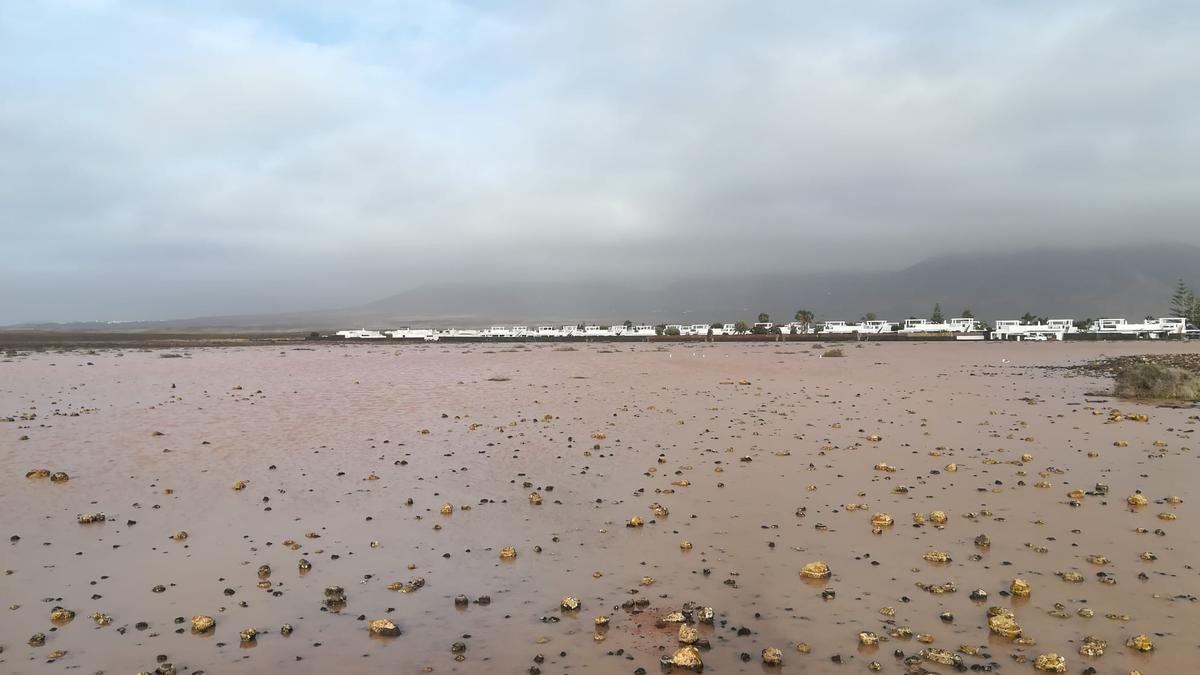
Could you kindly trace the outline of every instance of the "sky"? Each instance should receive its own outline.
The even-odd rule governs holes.
[[[0,322],[156,319],[355,305],[436,280],[672,279],[800,270],[897,269],[934,255],[1061,246],[1111,246],[1149,242],[1200,242],[1200,5],[1187,1],[843,2],[672,0],[441,1],[157,0],[0,0]]]

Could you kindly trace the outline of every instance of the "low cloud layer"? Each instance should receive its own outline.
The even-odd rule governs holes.
[[[39,320],[141,319],[302,309],[358,303],[438,279],[495,280],[620,277],[650,280],[847,266],[890,270],[938,253],[1155,241],[1200,242],[1200,8],[1185,2],[837,3],[638,2],[177,2],[61,1],[8,3],[0,17],[0,324]]]

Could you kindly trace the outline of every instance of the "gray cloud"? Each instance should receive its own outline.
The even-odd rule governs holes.
[[[542,275],[671,279],[717,271],[823,269],[852,262],[877,269],[902,266],[934,253],[1155,240],[1200,243],[1200,54],[1192,44],[1200,26],[1200,10],[1185,2],[835,3],[634,2],[482,3],[75,2],[10,5],[0,17],[0,231],[2,242],[0,321],[152,318],[334,306],[369,300],[437,278],[535,279]]]

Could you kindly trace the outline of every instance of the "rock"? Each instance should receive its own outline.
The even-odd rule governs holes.
[[[1079,648],[1079,653],[1084,656],[1094,657],[1098,657],[1103,655],[1107,645],[1106,641],[1093,636],[1086,636],[1083,640],[1083,642]]]
[[[595,626],[599,627],[603,627],[608,626],[610,621],[609,617],[604,615],[594,617],[594,622]]]
[[[234,491],[240,491],[244,490],[247,486],[247,482],[243,480],[237,480],[231,486]]]
[[[678,632],[678,641],[683,644],[692,645],[698,642],[700,638],[699,630],[686,624],[680,624]]]
[[[401,633],[400,629],[389,619],[383,618],[369,621],[369,630],[372,635],[390,637],[399,636]]]
[[[871,519],[872,525],[879,528],[892,526],[894,522],[893,517],[886,513],[880,512],[874,514]]]
[[[1031,587],[1028,582],[1020,578],[1016,578],[1011,582],[1010,589],[1011,594],[1015,597],[1031,597]]]
[[[643,527],[644,523],[643,519],[636,515],[631,517],[625,526],[632,528]]]
[[[988,597],[988,595],[986,591],[982,589],[976,589],[969,594],[969,598],[973,601],[979,602],[986,601]]]
[[[453,505],[447,502],[442,505],[439,510],[442,515],[449,515],[453,513],[454,509]]]
[[[28,639],[27,644],[32,647],[39,647],[44,646],[46,639],[45,634],[40,632],[34,634]]]
[[[664,506],[656,502],[651,505],[652,512],[656,518],[666,518],[669,514],[669,510]]]
[[[192,617],[191,623],[192,631],[195,633],[202,634],[213,630],[215,626],[215,620],[213,617],[205,615],[197,615]]]
[[[298,567],[299,571],[303,572],[310,571],[312,567],[311,563],[306,559],[303,558],[298,561]]]
[[[805,642],[801,642],[797,644],[797,652],[803,654],[807,654],[811,653],[811,646]]]
[[[80,524],[89,524],[103,522],[107,519],[106,514],[99,512],[101,513],[89,514],[77,514],[77,522]]]
[[[963,661],[961,656],[947,650],[935,648],[926,648],[917,653],[923,659],[930,662],[957,668],[962,665]]]
[[[711,607],[701,607],[695,611],[696,620],[702,623],[710,625],[714,623],[715,615],[715,610]]]
[[[189,535],[186,531],[180,531],[175,532],[171,536],[171,538],[176,541],[183,541],[187,539]]]
[[[32,480],[45,479],[50,477],[51,473],[48,469],[32,469],[25,474],[25,477]]]
[[[95,612],[89,616],[96,624],[98,626],[106,626],[112,624],[112,617],[104,613],[99,612]]]
[[[948,518],[946,513],[942,511],[934,511],[929,514],[929,521],[935,524],[939,525],[943,525],[947,522]]]
[[[537,506],[542,504],[543,500],[542,496],[538,492],[533,492],[528,497],[530,504]]]
[[[75,611],[64,608],[60,606],[55,606],[50,613],[50,620],[53,624],[61,626],[70,622],[75,618]]]
[[[1151,639],[1147,634],[1140,634],[1129,638],[1126,642],[1126,646],[1141,652],[1147,652],[1151,651],[1155,648]]]
[[[500,550],[499,555],[500,560],[511,560],[517,558],[517,553],[515,547],[509,546],[505,546]]]
[[[703,664],[699,650],[693,646],[686,646],[676,650],[670,658],[670,664],[678,668],[699,672],[703,671]]]
[[[762,650],[761,657],[764,664],[770,666],[778,666],[782,664],[783,656],[782,651],[775,647],[767,647]]]
[[[54,483],[63,483],[68,482],[70,478],[68,474],[60,471],[61,472],[56,472],[50,475],[50,481]]]
[[[873,632],[864,631],[858,633],[858,638],[861,645],[868,646],[877,646],[879,641],[879,636]]]
[[[1020,637],[1022,630],[1020,626],[1015,619],[1015,615],[1009,609],[998,607],[992,607],[988,609],[988,622],[989,628],[992,632],[1007,638],[1015,638]]]
[[[691,542],[686,540],[680,541],[680,549],[685,551],[690,550],[694,547]]]
[[[1068,670],[1065,658],[1055,653],[1048,653],[1037,656],[1034,663],[1034,669],[1042,671],[1056,673],[1064,673]]]
[[[333,609],[339,609],[345,606],[347,601],[344,588],[339,586],[333,586],[324,588],[324,598],[323,603],[326,608]]]
[[[802,577],[813,579],[827,579],[831,577],[831,571],[827,563],[820,561],[816,561],[807,564],[803,566],[800,572]]]
[[[294,631],[293,625],[284,623],[280,628],[280,634],[284,636],[290,636]]]
[[[940,551],[929,551],[923,556],[926,561],[934,563],[947,563],[951,561],[951,559],[948,553]]]
[[[974,545],[980,548],[986,549],[990,548],[991,544],[990,537],[986,534],[979,534],[974,540]]]
[[[1139,507],[1148,505],[1148,499],[1141,493],[1130,495],[1127,499],[1127,503],[1131,506]]]
[[[560,607],[564,611],[578,611],[581,607],[581,603],[578,598],[571,596],[564,596],[561,600]]]
[[[245,628],[238,633],[242,643],[247,643],[256,641],[257,635],[258,633],[256,629],[252,628]]]

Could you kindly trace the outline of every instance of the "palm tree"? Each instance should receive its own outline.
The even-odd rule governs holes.
[[[802,309],[796,312],[794,320],[800,324],[806,333],[815,318],[814,312]]]
[[[758,323],[766,323],[770,321],[769,313],[760,313],[758,316]]]

